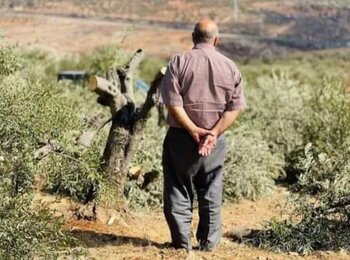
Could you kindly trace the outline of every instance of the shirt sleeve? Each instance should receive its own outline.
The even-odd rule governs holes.
[[[231,99],[227,106],[226,111],[235,111],[244,110],[246,107],[246,100],[244,94],[243,85],[243,81],[242,76],[238,68],[235,74],[235,83],[234,88]]]
[[[160,91],[158,101],[158,103],[167,105],[176,106],[183,106],[183,99],[180,93],[181,89],[179,82],[177,64],[176,65],[177,57],[176,55],[169,64],[166,71],[164,76],[160,87]]]

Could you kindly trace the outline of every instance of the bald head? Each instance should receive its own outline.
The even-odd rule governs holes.
[[[193,41],[195,44],[198,43],[210,43],[216,45],[219,32],[218,27],[214,21],[210,19],[206,18],[204,18],[199,21],[195,26],[192,36]]]

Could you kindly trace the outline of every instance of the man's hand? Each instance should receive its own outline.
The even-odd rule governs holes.
[[[186,112],[183,107],[177,106],[167,106],[170,113],[178,124],[184,128],[199,145],[198,149],[199,155],[206,156],[210,154],[216,143],[216,138],[217,140],[218,133],[216,129],[208,130],[196,126],[188,116]]]
[[[201,139],[200,144],[199,142],[198,153],[202,156],[208,156],[211,152],[215,146],[217,142],[217,136],[211,133],[209,133]]]
[[[198,144],[202,138],[206,135],[210,133],[210,131],[196,126],[188,116],[186,112],[183,107],[175,106],[167,106],[169,112],[178,124],[187,130],[187,131]]]
[[[199,143],[201,142],[202,138],[211,133],[210,131],[202,128],[196,127],[191,128],[188,132],[189,132],[189,133],[196,142]]]

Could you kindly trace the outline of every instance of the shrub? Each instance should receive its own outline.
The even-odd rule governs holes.
[[[255,81],[250,80],[246,93],[249,109],[243,115],[243,123],[248,125],[253,129],[260,131],[264,139],[267,143],[273,153],[278,153],[286,157],[287,163],[289,155],[299,147],[303,145],[303,137],[302,133],[305,120],[304,116],[308,113],[306,104],[309,98],[309,89],[308,85],[302,84],[289,75],[284,69],[270,72],[265,75],[261,75],[256,77]]]
[[[325,79],[322,85],[314,89],[312,97],[309,103],[309,105],[313,113],[309,115],[308,119],[303,132],[305,141],[307,140],[315,145],[319,151],[332,154],[338,151],[342,151],[347,148],[350,138],[349,134],[350,130],[350,95],[343,82],[335,78],[331,78],[329,79]]]
[[[350,142],[347,134],[350,126],[349,115],[349,97],[343,85],[333,80],[332,82],[328,81],[320,88],[316,88],[309,104],[310,111],[307,115],[307,123],[303,132],[303,138],[312,142],[305,146],[304,154],[298,156],[297,166],[302,171],[297,184],[299,193],[292,202],[293,211],[290,218],[285,221],[279,221],[273,220],[269,222],[267,229],[253,233],[251,238],[247,242],[259,246],[279,251],[293,251],[304,253],[319,249],[334,250],[342,248],[349,250],[350,246],[347,238],[350,233],[350,228],[348,221],[350,214],[349,208],[350,204],[350,163],[349,159],[350,151]]]
[[[34,212],[30,207],[32,202],[32,198],[25,195],[13,198],[3,197],[4,194],[1,194],[3,199],[0,205],[0,257],[3,259],[30,259],[36,256],[56,257],[63,252],[67,250],[67,247],[71,246],[74,240],[65,232],[62,231],[63,225],[62,220],[54,218],[52,214],[43,206],[38,207]]]
[[[309,189],[317,190],[317,196],[311,197],[305,195],[297,195],[295,199],[291,201],[291,206],[295,209],[290,217],[284,221],[273,220],[269,222],[265,230],[254,232],[244,240],[246,242],[261,247],[276,251],[292,251],[304,254],[309,253],[314,250],[336,250],[343,249],[350,250],[350,244],[348,238],[350,234],[350,227],[349,223],[350,211],[350,162],[348,159],[350,155],[350,150],[341,155],[330,157],[324,154],[317,154],[316,155],[309,145],[306,151],[306,157],[305,166],[309,169],[309,173],[314,172],[321,175],[324,179],[321,181],[317,179]]]
[[[46,190],[52,193],[61,194],[86,203],[96,198],[98,194],[99,184],[102,180],[102,176],[99,172],[100,153],[98,148],[94,145],[93,149],[88,152],[78,156],[76,154],[66,151],[63,153],[51,154],[46,162],[38,166],[37,173],[42,175],[47,176],[47,181]]]
[[[311,142],[304,148],[308,151],[303,156],[299,156],[299,160],[296,163],[300,170],[301,174],[299,178],[299,182],[293,187],[299,190],[303,190],[303,192],[315,193],[324,189],[321,187],[334,180],[336,169],[332,169],[329,165],[339,165],[332,160],[337,160],[342,158],[349,146],[350,140],[348,134],[350,130],[350,96],[342,83],[336,80],[325,80],[323,85],[319,88],[314,89],[312,97],[308,105],[313,112],[308,114],[307,120],[304,126],[303,137],[306,142]],[[318,154],[316,161],[314,154]]]
[[[142,208],[147,209],[161,206],[162,204],[163,181],[162,166],[161,162],[162,158],[162,151],[163,141],[165,137],[166,129],[165,127],[158,127],[155,114],[146,124],[140,140],[139,147],[133,159],[132,166],[141,166],[144,173],[143,178],[134,178],[130,176],[125,188],[125,195],[131,207],[135,209],[140,209]]]
[[[33,182],[35,177],[37,164],[32,156],[37,147],[40,140],[58,139],[63,142],[62,133],[68,132],[80,125],[79,121],[74,120],[69,112],[71,108],[64,100],[59,98],[60,89],[42,83],[37,75],[32,75],[25,65],[27,61],[20,56],[18,49],[4,46],[0,48],[0,57],[5,58],[0,66],[0,87],[1,91],[0,106],[0,175],[1,179],[0,194],[2,199],[0,203],[0,259],[26,259],[36,257],[41,255],[52,256],[59,254],[61,250],[66,248],[72,240],[62,229],[62,221],[55,218],[43,205],[33,204],[32,198]]]
[[[62,250],[66,251],[67,247],[75,241],[69,235],[62,231],[63,224],[62,220],[55,218],[43,205],[37,205],[33,209],[31,190],[33,175],[30,165],[24,164],[29,161],[24,157],[14,159],[13,154],[6,154],[1,148],[0,151],[1,158],[0,165],[0,176],[1,180],[0,193],[1,198],[0,205],[0,259],[30,259],[36,256],[44,255],[52,257],[57,256]]]
[[[16,46],[12,46],[8,45],[2,46],[0,41],[0,77],[5,76],[12,74],[17,71],[23,67],[23,60],[20,55],[19,51]]]
[[[254,200],[262,196],[270,194],[275,189],[275,181],[283,169],[284,163],[283,157],[276,153],[272,153],[268,146],[268,144],[262,137],[260,131],[252,130],[246,126],[240,126],[227,132],[227,154],[225,164],[224,193],[224,199],[228,201],[237,201],[241,199],[250,199]]]

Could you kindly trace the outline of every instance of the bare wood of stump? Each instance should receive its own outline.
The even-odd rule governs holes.
[[[104,166],[106,172],[116,187],[118,195],[123,199],[124,187],[131,159],[137,148],[138,138],[147,119],[151,109],[155,104],[154,96],[164,74],[160,71],[152,83],[152,84],[145,101],[140,109],[135,109],[135,102],[133,92],[132,76],[139,65],[143,57],[143,51],[138,49],[124,68],[113,68],[108,71],[105,79],[95,76],[91,76],[89,80],[89,89],[99,95],[98,102],[103,105],[109,106],[112,117],[112,123],[103,155]]]

